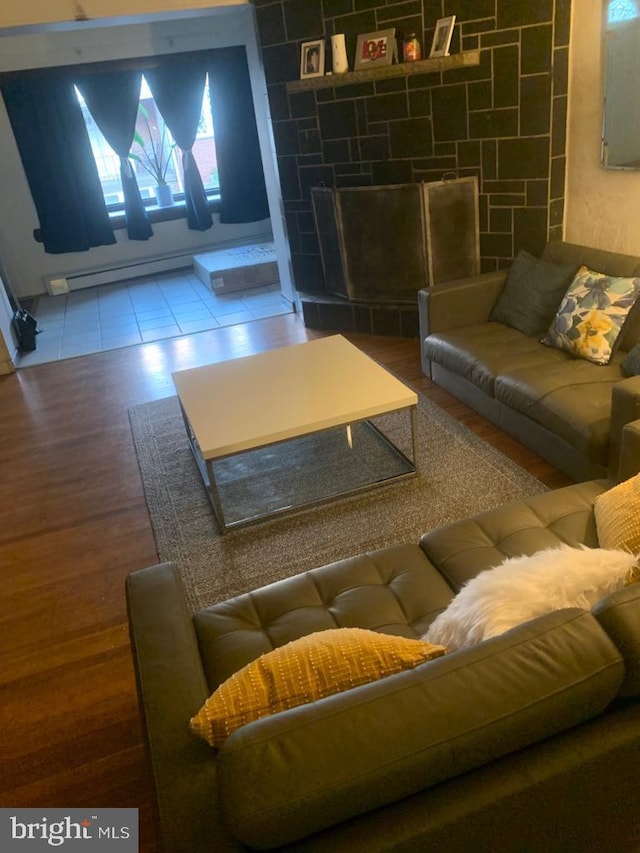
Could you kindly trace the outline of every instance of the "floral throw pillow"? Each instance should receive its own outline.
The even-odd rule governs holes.
[[[541,343],[561,349],[598,364],[608,364],[615,350],[615,346],[624,324],[640,293],[640,278],[615,277],[596,272],[583,266],[579,270],[566,292],[555,317]]]

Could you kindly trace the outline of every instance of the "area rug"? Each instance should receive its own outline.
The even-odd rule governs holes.
[[[129,411],[133,437],[160,561],[174,561],[183,577],[188,605],[194,610],[307,569],[363,552],[403,542],[417,542],[423,532],[513,500],[545,491],[545,486],[420,394],[417,418],[419,476],[237,529],[220,536],[203,482],[190,449],[176,396],[133,407]],[[410,427],[406,412],[377,418],[376,425],[406,453],[411,454]]]

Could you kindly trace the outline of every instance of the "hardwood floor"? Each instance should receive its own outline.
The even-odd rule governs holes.
[[[0,473],[2,510],[0,527],[1,613],[0,787],[2,807],[139,807],[141,852],[157,851],[152,793],[145,762],[128,641],[123,586],[127,573],[158,561],[128,421],[129,406],[174,394],[171,371],[304,341],[322,333],[308,331],[295,316],[284,316],[166,341],[24,369],[0,379]],[[421,373],[417,341],[349,334],[351,340],[552,488],[565,484],[568,479],[433,384]]]

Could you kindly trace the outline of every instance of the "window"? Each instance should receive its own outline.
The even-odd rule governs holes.
[[[607,15],[609,23],[635,18],[639,16],[638,6],[634,0],[611,0],[608,5],[608,11]]]
[[[136,132],[131,152],[136,158],[131,159],[142,198],[152,205],[155,201],[155,188],[158,182],[151,173],[155,171],[149,159],[158,161],[176,200],[184,198],[181,155],[157,107],[143,75]],[[120,174],[120,159],[109,145],[93,119],[79,91],[76,89],[97,167],[105,200],[111,212],[123,208],[123,195]],[[192,151],[202,178],[205,190],[209,196],[219,191],[219,184],[214,129],[209,96],[209,81],[207,77],[198,132]]]

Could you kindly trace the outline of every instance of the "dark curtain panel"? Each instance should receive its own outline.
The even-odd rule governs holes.
[[[140,193],[135,173],[128,155],[132,145],[137,119],[142,73],[134,71],[123,71],[88,75],[77,78],[76,83],[97,125],[109,144],[120,158],[120,169],[124,198],[125,215],[128,237],[135,240],[147,240],[154,234]]]
[[[161,66],[145,70],[145,78],[152,92],[156,104],[166,124],[182,152],[184,179],[185,199],[188,227],[192,230],[204,231],[212,227],[213,223],[201,177],[192,150],[196,137],[202,109],[202,102],[206,79],[206,71],[203,64],[196,62],[168,58]]]
[[[105,204],[99,177],[81,110],[71,79],[60,77],[42,78],[30,76],[19,80],[4,81],[0,86],[37,212],[45,251],[52,253],[84,251],[96,246],[116,243]]]
[[[210,65],[210,92],[221,194],[221,223],[239,223],[257,221],[269,217],[268,204],[245,48],[240,46],[213,50]]]

